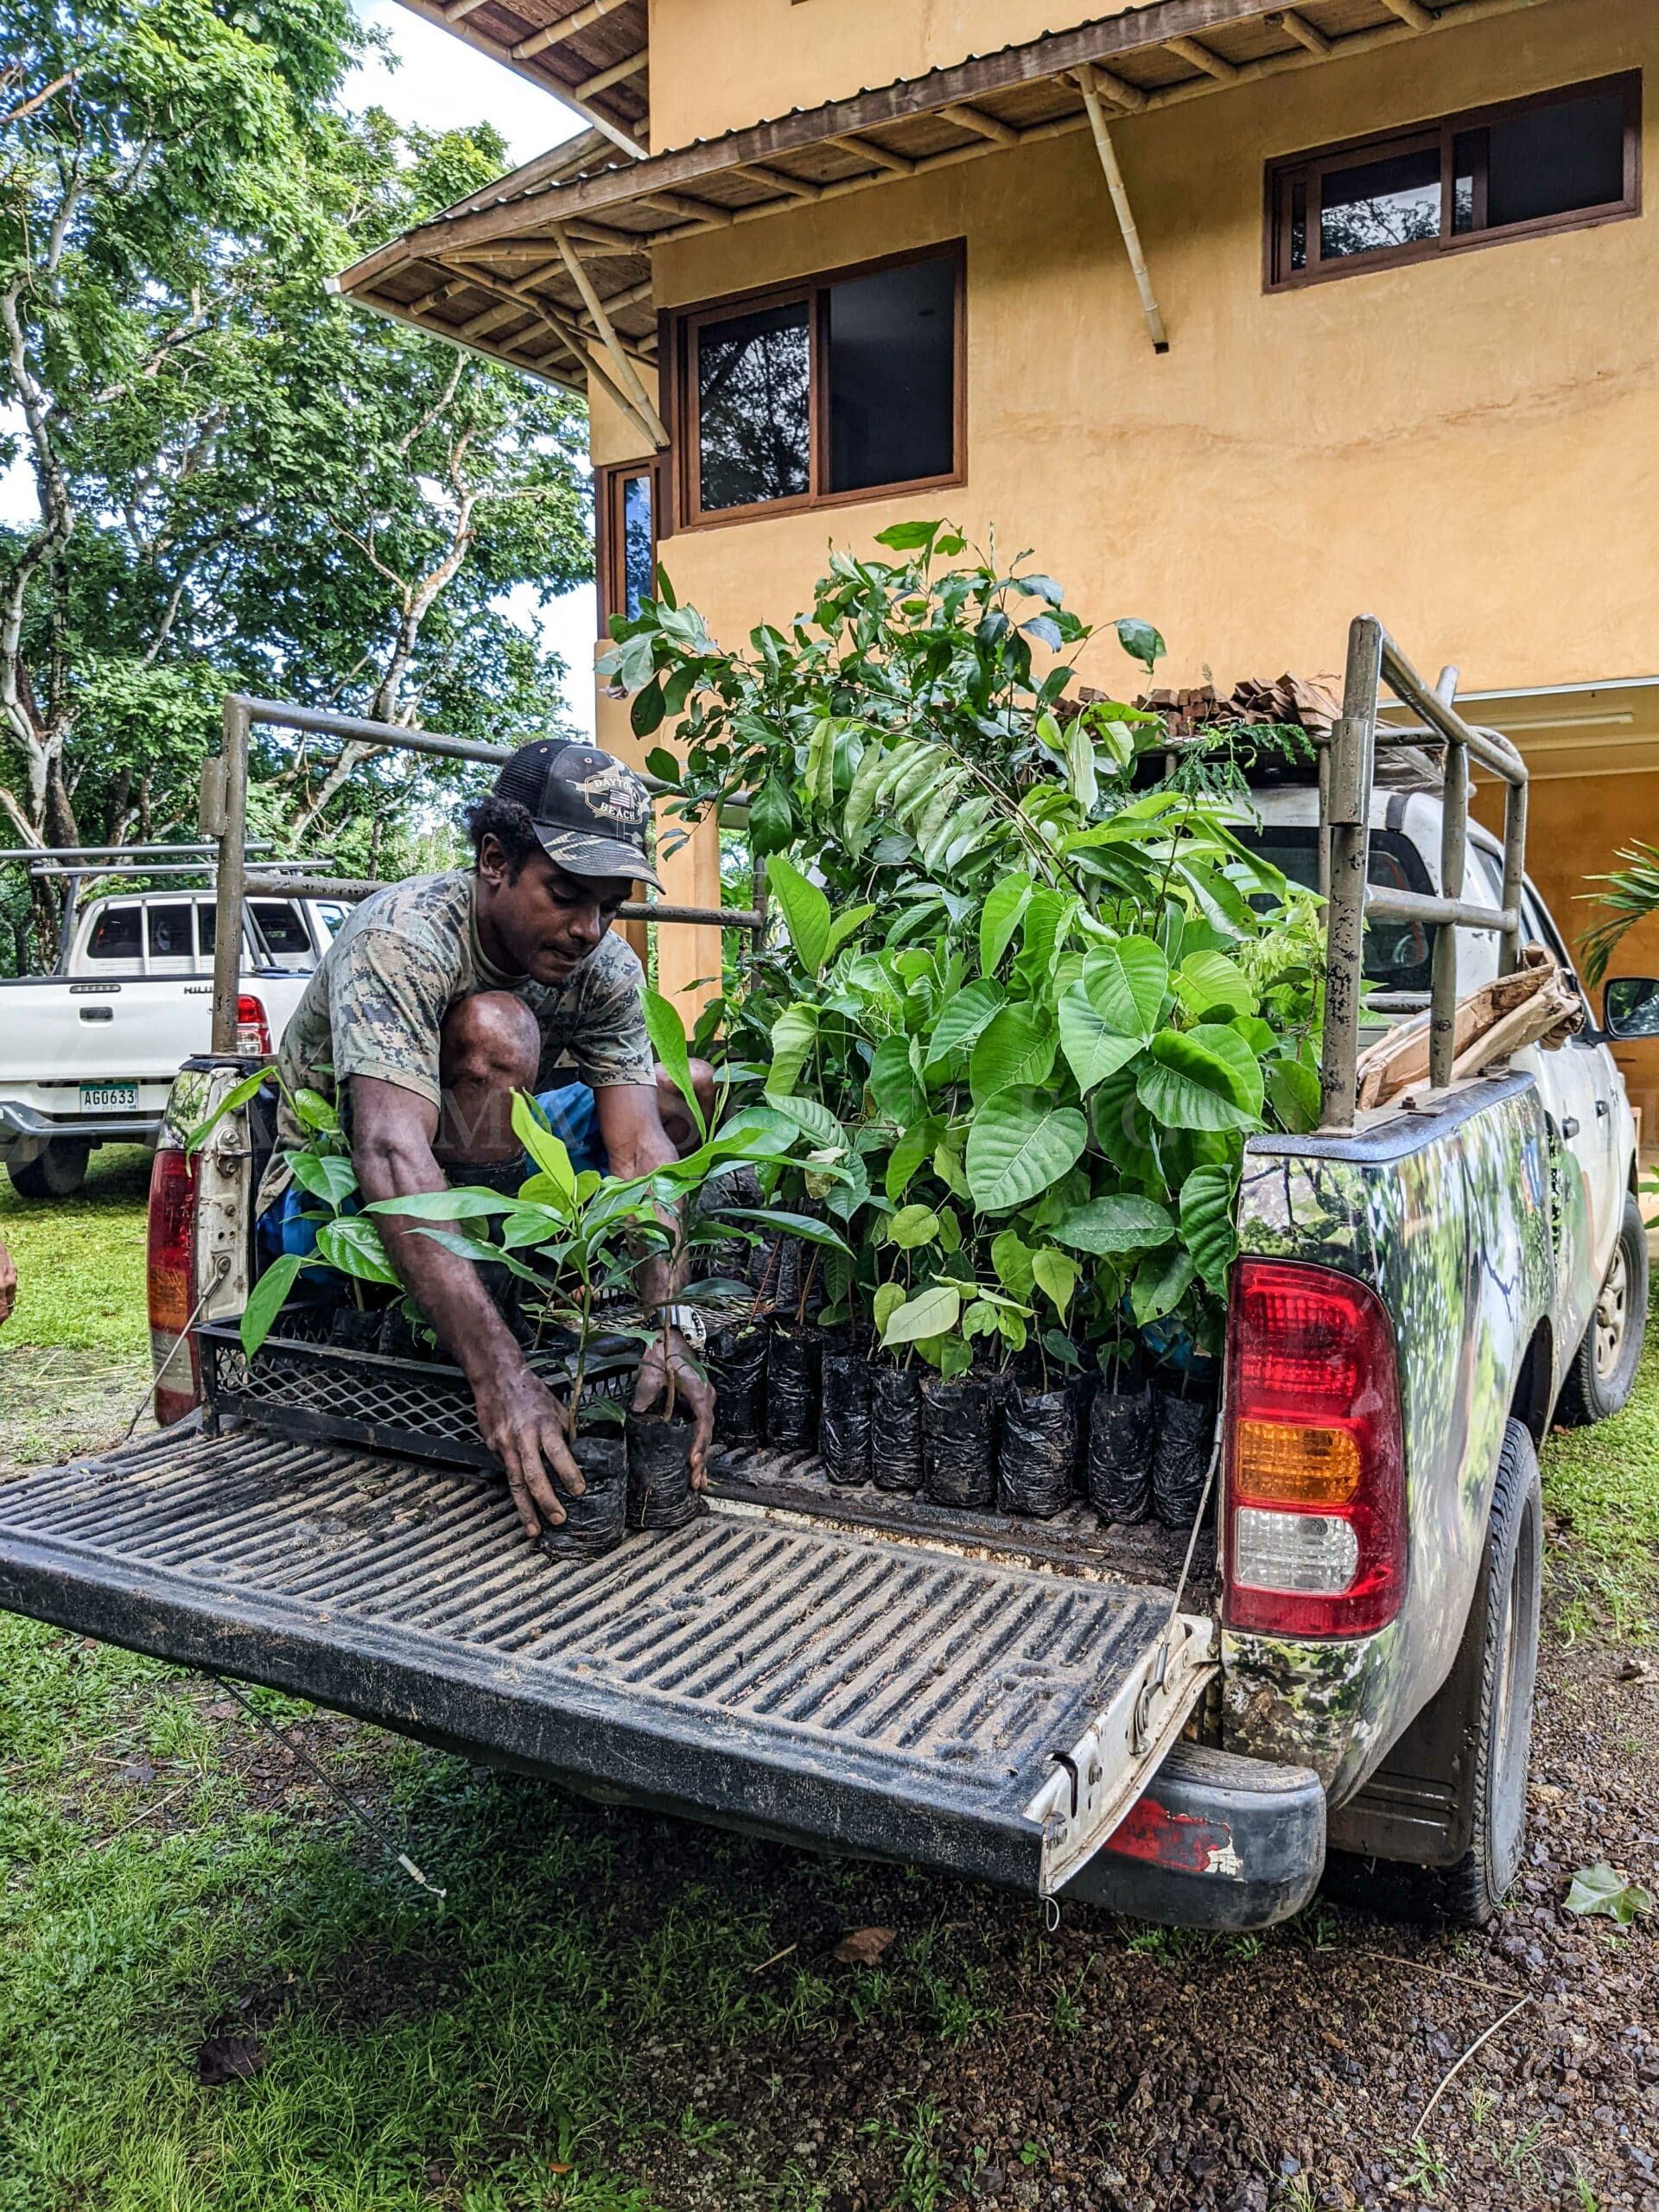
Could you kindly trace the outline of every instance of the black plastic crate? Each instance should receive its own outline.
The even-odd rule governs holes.
[[[442,1361],[417,1361],[333,1344],[325,1340],[328,1315],[301,1310],[283,1319],[251,1362],[242,1349],[236,1319],[205,1324],[196,1329],[204,1392],[213,1414],[283,1434],[353,1443],[379,1451],[451,1465],[494,1469],[498,1465],[480,1433],[470,1387],[460,1368]],[[626,1338],[598,1341],[589,1359],[605,1362],[608,1371],[588,1376],[583,1400],[631,1398],[639,1347]],[[562,1395],[570,1387],[574,1362],[569,1349],[552,1349],[528,1355],[530,1368]]]

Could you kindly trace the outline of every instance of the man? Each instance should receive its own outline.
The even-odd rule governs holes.
[[[569,1056],[582,1080],[543,1097],[575,1163],[639,1177],[670,1163],[681,1149],[664,1128],[657,1070],[644,1024],[639,961],[611,925],[633,881],[658,884],[644,843],[651,798],[641,780],[612,756],[577,743],[542,741],[522,747],[500,770],[492,795],[467,810],[476,858],[473,871],[421,878],[381,890],[358,907],[326,952],[287,1027],[277,1063],[289,1095],[308,1086],[336,1101],[364,1200],[380,1200],[513,1173],[523,1154],[510,1122],[515,1091],[544,1092],[553,1068]],[[378,1217],[386,1253],[402,1281],[468,1378],[484,1441],[501,1462],[528,1535],[565,1517],[550,1470],[569,1496],[582,1491],[556,1397],[533,1373],[473,1264],[423,1233],[413,1219]],[[266,1249],[308,1249],[303,1195],[289,1183],[282,1149],[304,1141],[283,1103],[274,1158],[259,1195]],[[695,1421],[693,1482],[702,1486],[714,1398],[677,1329],[670,1331],[666,1363]],[[665,1357],[659,1342],[643,1359],[633,1407],[644,1412],[666,1394]],[[638,1287],[647,1306],[666,1303],[675,1287],[662,1260],[642,1261]],[[670,1084],[688,1145],[696,1134]]]

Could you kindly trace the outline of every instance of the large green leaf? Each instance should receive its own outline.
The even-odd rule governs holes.
[[[938,1143],[944,1126],[938,1117],[928,1117],[912,1125],[902,1133],[894,1143],[883,1176],[886,1197],[896,1204],[901,1199],[907,1186]]]
[[[1181,1236],[1205,1287],[1219,1298],[1226,1294],[1228,1271],[1239,1249],[1234,1217],[1238,1175],[1231,1166],[1209,1165],[1198,1166],[1188,1174],[1180,1192],[1179,1210]]]
[[[1063,1321],[1082,1273],[1080,1264],[1067,1255],[1048,1246],[1035,1254],[1033,1264],[1035,1282],[1055,1306]]]
[[[271,1262],[251,1289],[239,1322],[238,1332],[245,1355],[251,1360],[265,1341],[305,1261],[302,1255],[284,1252]]]
[[[980,923],[980,966],[984,977],[993,976],[1021,919],[1033,887],[1028,875],[1019,874],[1005,877],[994,887],[985,899]]]
[[[1053,1228],[1052,1235],[1062,1243],[1098,1257],[1160,1247],[1173,1236],[1176,1226],[1167,1210],[1151,1200],[1126,1192],[1096,1198],[1065,1216]]]
[[[701,1139],[708,1135],[706,1118],[691,1078],[688,1046],[682,1018],[676,1006],[648,985],[642,994],[646,1029],[656,1058],[667,1071],[683,1098]]]
[[[1058,1010],[1059,1044],[1080,1089],[1085,1095],[1136,1056],[1144,1047],[1140,1037],[1120,1033],[1109,1026],[1096,1009],[1081,982],[1071,986],[1060,997]]]
[[[769,1109],[822,1147],[845,1147],[846,1134],[832,1110],[820,1101],[805,1096],[780,1096],[775,1098],[768,1096],[766,1102]]]
[[[753,852],[768,857],[785,849],[794,834],[794,821],[787,789],[779,776],[769,774],[750,804],[748,817],[748,837]]]
[[[882,1039],[874,1052],[868,1080],[871,1094],[879,1109],[902,1127],[918,1118],[925,1111],[925,1096],[912,1060],[910,1039],[899,1034]]]
[[[940,1217],[932,1209],[918,1204],[912,1204],[900,1208],[887,1224],[888,1240],[895,1246],[905,1250],[917,1249],[934,1241],[939,1235]]]
[[[219,1102],[212,1114],[188,1132],[184,1147],[187,1157],[193,1155],[220,1122],[246,1104],[275,1072],[270,1067],[262,1067],[237,1082]]]
[[[1178,1248],[1167,1253],[1154,1253],[1141,1262],[1130,1288],[1131,1310],[1137,1323],[1143,1326],[1165,1316],[1174,1309],[1194,1280],[1196,1270],[1191,1255]]]
[[[817,1009],[809,1003],[797,1002],[784,1009],[773,1020],[771,1031],[772,1055],[766,1082],[766,1095],[774,1104],[778,1098],[792,1093],[806,1063],[817,1046],[818,1020]]]
[[[843,814],[843,831],[850,848],[856,852],[861,849],[863,835],[874,814],[881,785],[893,764],[894,753],[873,743],[867,748],[853,780]]]
[[[357,1179],[351,1160],[344,1154],[320,1154],[302,1150],[286,1154],[296,1182],[310,1195],[322,1199],[336,1211],[358,1191]]]
[[[1216,950],[1202,950],[1187,954],[1173,980],[1182,1002],[1193,1013],[1202,1016],[1216,1007],[1231,1013],[1252,1014],[1256,1003],[1255,993],[1240,969],[1223,953]]]
[[[780,1231],[803,1242],[846,1253],[850,1250],[840,1235],[831,1225],[815,1217],[774,1208],[732,1208],[721,1209],[721,1219],[753,1221],[774,1230]]]
[[[1204,1024],[1188,1032],[1163,1029],[1152,1039],[1147,1058],[1139,1065],[1136,1079],[1138,1095],[1154,1122],[1166,1128],[1200,1130],[1250,1129],[1258,1126],[1263,1095],[1262,1069],[1243,1039],[1220,1024]]]
[[[1084,960],[1082,982],[1086,996],[1105,1026],[1121,1034],[1145,1038],[1155,1030],[1168,986],[1168,964],[1161,950],[1150,938],[1129,937],[1091,950]]]
[[[317,1254],[326,1263],[340,1273],[354,1279],[395,1286],[400,1280],[386,1258],[378,1229],[374,1224],[361,1215],[339,1217],[320,1228],[317,1239]],[[451,1232],[441,1231],[435,1233],[442,1236]]]
[[[1005,1212],[1039,1194],[1067,1172],[1081,1155],[1087,1140],[1087,1124],[1077,1109],[1052,1107],[1039,1093],[1017,1090],[1001,1092],[976,1111],[969,1132],[966,1154],[966,1177],[974,1202],[983,1213]]]
[[[766,861],[767,884],[779,907],[798,959],[808,975],[816,979],[821,972],[829,950],[832,916],[830,901],[823,889],[808,880],[783,854],[773,853]]]
[[[907,1294],[904,1287],[896,1281],[887,1281],[877,1286],[872,1302],[873,1315],[878,1337],[885,1343],[887,1324],[893,1313],[905,1304]]]
[[[1028,1300],[1034,1283],[1033,1249],[1012,1228],[1001,1231],[991,1242],[990,1251],[993,1268],[1003,1287],[1017,1299]]]
[[[407,1194],[369,1204],[364,1210],[371,1214],[404,1217],[427,1221],[449,1221],[511,1215],[519,1203],[515,1198],[481,1187],[462,1186]]]
[[[1009,1005],[998,1011],[973,1046],[969,1066],[970,1090],[976,1106],[982,1106],[1001,1091],[1015,1087],[1036,1088],[1045,1083],[1052,1069],[1058,1043],[1053,1027],[1027,1006]]]
[[[961,1312],[961,1293],[954,1286],[940,1284],[930,1287],[906,1300],[889,1315],[882,1332],[882,1342],[887,1346],[912,1343],[945,1334],[955,1327]]]
[[[968,984],[945,1004],[934,1026],[927,1058],[928,1067],[936,1066],[957,1051],[971,1046],[1006,1001],[1002,986],[989,978],[979,978]]]
[[[523,1091],[514,1094],[512,1113],[512,1128],[532,1161],[557,1192],[556,1202],[570,1208],[575,1201],[575,1179],[566,1146],[548,1127],[536,1102]]]
[[[1266,1098],[1286,1130],[1294,1134],[1307,1133],[1317,1128],[1323,1098],[1319,1072],[1302,1061],[1278,1058],[1265,1063]]]

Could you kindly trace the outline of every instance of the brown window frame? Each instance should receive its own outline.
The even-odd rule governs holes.
[[[1630,219],[1641,213],[1641,72],[1637,69],[1557,86],[1538,94],[1459,111],[1414,125],[1337,142],[1270,162],[1265,172],[1264,290],[1284,291],[1541,235]],[[1458,136],[1528,111],[1616,90],[1624,96],[1623,188],[1619,200],[1491,228],[1452,232],[1453,142]],[[1440,149],[1441,206],[1439,233],[1433,238],[1343,257],[1326,264],[1319,259],[1319,211],[1317,185],[1326,172],[1351,166],[1357,153],[1380,158],[1433,149]],[[1299,182],[1306,187],[1309,265],[1299,270],[1289,267],[1293,190]],[[1476,209],[1484,214],[1484,175],[1476,180]]]
[[[966,477],[966,240],[959,237],[922,248],[855,263],[783,283],[733,293],[677,311],[672,318],[671,420],[673,429],[674,529],[680,531],[720,527],[791,513],[838,507],[963,484]],[[938,474],[836,493],[822,489],[829,451],[829,391],[824,365],[828,340],[829,292],[837,284],[892,269],[938,261],[953,263],[952,466]],[[728,319],[734,312],[788,305],[806,305],[810,340],[808,490],[804,493],[716,509],[701,506],[696,336],[704,324]]]
[[[664,505],[666,472],[664,454],[649,454],[631,461],[601,465],[594,470],[595,563],[600,639],[608,642],[610,617],[626,611],[625,538],[620,512],[623,486],[626,481],[645,474],[652,480],[652,561],[654,573],[658,549],[666,533]]]

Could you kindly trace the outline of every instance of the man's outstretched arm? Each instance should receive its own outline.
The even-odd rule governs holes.
[[[473,1263],[421,1231],[437,1224],[417,1224],[411,1217],[376,1216],[387,1256],[404,1286],[463,1370],[472,1389],[483,1440],[502,1464],[527,1535],[537,1536],[543,1520],[556,1525],[565,1516],[548,1467],[570,1495],[580,1495],[585,1486],[570,1453],[559,1401],[531,1370]],[[439,1109],[413,1090],[372,1077],[351,1077],[353,1162],[365,1201],[400,1198],[449,1187],[433,1151]]]

